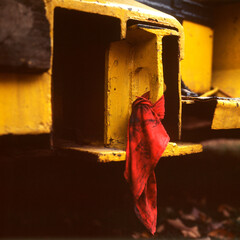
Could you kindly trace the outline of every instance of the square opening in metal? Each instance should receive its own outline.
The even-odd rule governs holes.
[[[53,122],[53,139],[61,139],[81,144],[103,144],[104,136],[104,95],[105,73],[105,54],[110,42],[120,40],[120,20],[116,18],[71,10],[56,8],[54,14],[54,38],[53,67],[52,90]]]

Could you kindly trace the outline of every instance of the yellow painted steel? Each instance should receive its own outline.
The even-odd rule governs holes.
[[[162,46],[161,40],[164,35],[174,34],[179,36],[179,60],[183,59],[183,46],[184,40],[183,29],[181,25],[176,19],[171,16],[131,0],[123,0],[107,1],[101,0],[97,1],[87,0],[83,1],[69,0],[45,0],[46,10],[46,15],[50,23],[51,51],[53,54],[54,16],[54,9],[57,7],[79,11],[110,16],[120,19],[121,25],[121,37],[122,41],[111,44],[107,57],[106,72],[107,72],[106,81],[105,143],[112,147],[122,148],[126,141],[126,129],[127,123],[131,109],[131,104],[136,97],[150,90],[150,98],[154,103],[163,93],[164,86],[163,81],[162,58],[161,60]],[[52,124],[51,99],[51,81],[52,67],[48,72],[43,74],[0,74],[0,134],[27,134],[50,133]],[[117,161],[125,159],[125,151],[119,150],[113,150],[105,148],[101,149],[88,146],[87,148],[82,148],[83,151],[93,152],[99,156],[99,160],[104,162],[112,160]],[[138,20],[157,25],[173,28],[176,30],[166,30],[132,29],[133,36],[127,36],[127,30],[128,20]],[[199,152],[202,147],[183,146],[179,147],[172,142],[167,148],[164,154],[168,156]],[[134,39],[139,33],[145,35],[138,44]]]
[[[215,8],[215,33],[214,44],[213,67],[213,86],[221,89],[228,94],[234,97],[240,97],[240,41],[239,43],[240,35],[240,3],[234,3],[232,4],[227,4]]]
[[[52,123],[51,100],[51,78],[52,68],[46,73],[37,75],[33,74],[26,75],[20,74],[0,74],[0,135],[9,134],[26,134],[51,133]],[[108,1],[100,0],[96,1],[90,0],[81,1],[71,0],[45,0],[46,14],[50,24],[51,50],[53,53],[54,15],[54,9],[57,7],[98,14],[114,17],[120,19],[121,25],[121,37],[122,39],[126,38],[127,21],[131,19],[167,26],[174,27],[182,34],[183,30],[181,25],[175,18],[171,16],[146,6],[140,3],[130,0],[122,0]],[[183,37],[179,46],[183,47]]]
[[[108,16],[120,19],[121,29],[120,31],[121,41],[112,43],[107,54],[106,75],[106,82],[105,143],[110,147],[114,146],[121,149],[124,145],[126,141],[126,129],[127,123],[131,109],[131,104],[137,96],[149,90],[151,99],[154,103],[163,93],[164,86],[163,81],[161,51],[162,44],[161,41],[163,36],[173,34],[179,36],[179,62],[183,57],[183,47],[184,39],[183,28],[179,22],[173,17],[132,0],[122,0],[108,1],[100,0],[96,1],[90,0],[81,1],[73,0],[45,0],[46,13],[50,26],[51,50],[53,54],[54,16],[54,9],[57,7],[96,14]],[[51,97],[52,63],[50,70],[43,74],[0,74],[0,134],[27,134],[50,133],[52,126]],[[77,146],[77,150],[92,152],[99,156],[100,162],[125,160],[125,151],[88,146],[87,148]],[[194,153],[202,151],[202,145],[178,145],[170,142],[163,156],[171,156]],[[140,21],[176,30],[137,29],[127,30],[129,20]],[[139,42],[134,41],[134,36],[143,34],[146,37]],[[132,37],[126,34],[132,32]],[[51,63],[53,57],[51,53]]]
[[[210,119],[212,123],[211,124],[211,129],[217,130],[222,129],[235,129],[240,128],[240,99],[230,99],[232,98],[226,99],[220,99],[216,100],[211,98],[207,99],[204,97],[197,97],[199,98],[186,99],[182,100],[183,105],[184,104],[194,104],[197,102],[205,102],[207,105],[207,101],[212,101],[210,102],[216,101],[216,107],[215,107],[212,119]]]
[[[67,145],[67,144],[60,147],[63,149],[77,151],[87,153],[96,156],[99,162],[114,162],[125,161],[126,157],[126,152],[123,150],[108,148],[103,147],[87,146],[75,146]],[[199,153],[203,151],[203,148],[201,144],[181,143],[177,143],[169,142],[169,143],[167,147],[162,156],[163,157],[178,156],[190,154]]]
[[[134,100],[146,92],[150,90],[150,101],[155,102],[163,95],[164,87],[162,57],[162,39],[164,36],[173,35],[180,36],[177,31],[166,29],[148,29],[134,26],[127,32],[127,36],[126,40],[112,43],[108,53],[107,77],[106,82],[106,95],[105,118],[105,145],[112,148],[125,149],[126,145],[128,120],[131,112],[131,106]],[[180,76],[178,80],[180,81]]]
[[[203,93],[211,89],[212,73],[212,62],[213,40],[213,29],[199,24],[184,20],[183,24],[185,35],[185,55],[184,59],[181,63],[182,78],[188,87],[192,90],[198,93]]]
[[[130,114],[130,100],[130,78],[130,71],[132,63],[130,56],[131,55],[129,44],[125,41],[121,41],[112,43],[110,47],[107,59],[108,60],[107,67],[107,74],[105,94],[106,98],[105,103],[106,104],[105,109],[105,135],[104,144],[113,147],[124,148],[126,140],[127,127],[128,121]]]
[[[184,52],[182,50],[184,45],[184,41],[183,30],[182,26],[173,16],[169,15],[150,7],[133,0],[86,0],[82,1],[70,0],[44,0],[45,2],[47,14],[51,27],[51,32],[53,35],[53,26],[54,8],[58,7],[80,11],[85,12],[92,13],[114,17],[120,19],[121,23],[121,37],[122,39],[126,38],[127,26],[127,20],[133,20],[144,21],[147,23],[152,23],[158,25],[163,25],[163,26],[176,28],[182,36],[180,40],[180,55],[182,60]]]
[[[239,101],[233,100],[219,100],[218,99],[217,104],[214,114],[211,128],[214,129],[231,129],[240,128],[240,99]]]
[[[0,76],[0,135],[9,134],[32,134],[49,133],[51,129],[52,122],[51,105],[51,78],[48,73],[40,74],[19,74],[1,73]]]

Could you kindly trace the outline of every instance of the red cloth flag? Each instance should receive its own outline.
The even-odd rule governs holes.
[[[128,130],[128,135],[126,153],[126,166],[124,175],[130,186],[132,191],[135,204],[135,210],[136,214],[140,220],[153,235],[156,231],[157,217],[157,191],[156,180],[154,170],[170,139],[161,122],[164,117],[165,111],[164,102],[164,95],[154,104],[149,100],[149,91],[142,96],[137,98],[132,105],[132,113],[129,121]]]

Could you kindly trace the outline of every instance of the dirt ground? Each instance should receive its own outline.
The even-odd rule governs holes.
[[[29,154],[13,151],[2,154],[0,162],[0,237],[17,238],[35,237],[65,238],[140,238],[173,239],[240,239],[240,140],[203,141],[205,152],[190,156],[171,158],[162,158],[156,169],[156,175],[158,183],[158,226],[156,236],[149,235],[134,214],[131,195],[128,186],[123,177],[124,163],[114,163],[102,164],[96,163],[96,159],[68,153],[54,154],[45,149]]]

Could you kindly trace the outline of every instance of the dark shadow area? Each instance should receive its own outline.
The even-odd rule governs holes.
[[[50,134],[27,135],[16,135],[8,134],[10,135],[6,135],[0,136],[0,145],[1,153],[5,152],[14,153],[15,150],[19,149],[24,150],[37,148],[35,149],[43,149],[50,148],[51,137]]]
[[[54,15],[54,43],[53,66],[53,84],[52,82],[53,96],[52,100],[53,108],[53,125],[54,137],[87,144],[91,142],[98,142],[103,143],[104,127],[104,98],[105,76],[105,54],[110,42],[120,40],[120,20],[116,18],[70,10],[56,8]]]
[[[104,164],[104,165],[93,163],[94,159],[87,158],[83,159],[72,155],[62,156],[58,156],[50,154],[43,157],[41,151],[38,152],[40,157],[26,154],[5,155],[1,156],[0,169],[0,189],[1,199],[0,210],[1,216],[0,220],[0,237],[93,237],[120,236],[130,232],[136,222],[135,215],[128,213],[133,212],[128,190],[126,183],[123,178],[124,163],[112,164]]]
[[[152,19],[147,19],[153,22],[145,21],[141,21],[132,19],[129,19],[127,22],[127,27],[128,27],[139,24],[146,25],[146,27],[150,27],[151,29],[151,27],[156,28],[154,27],[159,28],[166,28],[166,26],[164,25],[159,24],[156,20]],[[178,29],[174,27],[168,26],[167,25],[167,29],[171,29],[177,31],[178,31]],[[155,24],[154,22],[155,20],[156,22]]]
[[[199,142],[212,139],[226,138],[231,139],[231,138],[238,139],[240,136],[240,129],[221,129],[217,130],[211,129],[212,122],[217,102],[214,98],[209,100],[200,102],[197,101],[193,104],[182,104],[182,140],[188,142]]]
[[[211,126],[214,113],[216,107],[217,101],[213,99],[213,100],[203,102],[197,101],[192,104],[183,104],[182,107],[182,140],[184,141],[197,142],[207,139],[209,139],[210,135],[214,136],[215,131],[211,129]]]
[[[163,124],[166,130],[170,137],[170,141],[176,141],[180,139],[178,135],[179,131],[179,91],[178,84],[179,62],[179,54],[178,37],[174,36],[165,36],[162,40],[162,53],[163,67],[164,81],[166,85],[166,90],[164,94],[165,98],[165,117],[163,121]]]
[[[218,155],[214,152],[208,150],[201,154],[197,154],[190,156],[170,158],[162,158],[157,167],[156,173],[159,184],[158,188],[159,204],[187,208],[191,208],[195,203],[189,204],[189,200],[205,198],[209,207],[215,207],[221,203],[228,203],[233,205],[239,207],[240,195],[239,189],[240,187],[240,177],[239,179],[240,168],[239,163],[240,159],[240,155]]]
[[[123,177],[125,162],[102,164],[96,163],[96,159],[92,157],[82,156],[76,153],[62,152],[55,153],[45,149],[35,150],[34,154],[28,151],[21,155],[18,151],[1,155],[0,168],[0,189],[1,199],[0,210],[1,216],[0,221],[1,237],[112,237],[130,237],[133,232],[145,230],[135,215],[129,187]],[[201,209],[198,203],[204,201],[204,208],[207,213],[216,211],[217,206],[223,202],[239,208],[240,196],[240,167],[238,154],[230,156],[229,152],[219,155],[209,150],[203,153],[190,156],[161,159],[156,169],[156,173],[158,184],[158,222],[166,221],[166,209],[171,208],[176,210],[181,209],[188,212],[193,206]],[[174,236],[175,233],[170,231],[167,236]],[[176,217],[173,213],[172,218]]]
[[[236,129],[218,130],[213,130],[209,127],[199,127],[201,128],[191,129],[183,129],[182,132],[182,140],[188,142],[194,142],[198,143],[198,142],[207,140],[211,139],[226,138],[233,139],[231,138],[238,139],[239,139],[240,133],[240,129]]]

